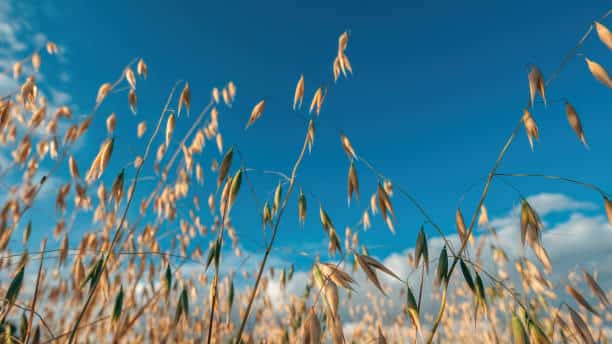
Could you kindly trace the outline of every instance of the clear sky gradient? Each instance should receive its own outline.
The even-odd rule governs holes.
[[[284,1],[167,1],[49,1],[38,5],[30,1],[13,6],[30,24],[29,32],[43,32],[63,47],[65,62],[50,68],[68,72],[69,81],[53,84],[72,96],[71,101],[85,114],[93,105],[99,84],[114,80],[131,58],[143,57],[149,66],[149,80],[138,82],[139,114],[133,117],[124,101],[103,107],[85,146],[78,153],[81,160],[89,161],[106,135],[103,125],[106,115],[114,110],[118,115],[119,162],[126,163],[144,146],[135,139],[135,124],[146,118],[151,128],[174,81],[188,80],[192,89],[192,118],[180,117],[176,133],[187,129],[196,111],[208,103],[211,88],[233,80],[239,88],[234,108],[221,111],[220,121],[226,147],[235,144],[243,154],[249,167],[290,172],[304,137],[306,122],[290,110],[294,87],[301,73],[305,74],[307,104],[317,86],[329,80],[340,33],[350,31],[348,52],[355,74],[333,86],[321,112],[314,148],[298,173],[298,181],[309,195],[309,215],[304,229],[299,229],[294,200],[282,223],[277,247],[291,249],[283,253],[295,258],[295,250],[326,251],[325,238],[318,217],[318,197],[322,200],[342,237],[346,225],[354,226],[375,189],[376,177],[358,163],[362,201],[346,208],[346,176],[349,164],[339,142],[338,129],[347,134],[356,150],[396,183],[411,191],[447,233],[454,233],[454,213],[463,192],[473,183],[479,183],[461,205],[466,217],[472,216],[484,177],[519,118],[528,98],[527,64],[538,64],[546,77],[554,71],[593,21],[608,9],[606,1],[376,1],[372,2]],[[585,180],[611,191],[612,108],[610,90],[593,79],[580,55],[570,61],[548,90],[551,103],[546,109],[539,103],[533,112],[542,136],[532,153],[522,128],[500,171],[554,174]],[[403,198],[393,197],[397,215],[396,236],[389,232],[380,217],[374,218],[372,230],[359,234],[363,243],[372,247],[371,252],[380,256],[412,246],[423,219]],[[252,197],[244,191],[235,207],[233,217],[245,251],[261,251],[261,228]],[[564,192],[601,205],[599,195],[579,188],[541,180],[515,179],[508,180],[525,195],[541,192]],[[494,182],[487,205],[491,215],[504,215],[518,200],[518,194],[503,183]],[[612,55],[593,33],[579,51],[612,71]],[[585,149],[567,124],[562,99],[569,99],[579,112],[590,149]],[[277,179],[256,174],[253,178],[259,199],[269,198]],[[264,116],[247,131],[243,130],[253,104],[265,98],[267,102]],[[205,166],[219,154],[209,146],[204,155]]]

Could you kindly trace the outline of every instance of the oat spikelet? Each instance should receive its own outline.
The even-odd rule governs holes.
[[[567,101],[565,105],[566,110],[566,114],[569,124],[585,147],[588,147],[582,127],[580,119],[577,112],[573,106]]]
[[[523,114],[522,120],[525,127],[528,138],[532,152],[534,148],[533,139],[535,138],[536,140],[539,139],[539,134],[537,125],[530,112],[528,109],[524,109]]]
[[[175,118],[174,113],[170,113],[166,123],[165,140],[165,146],[168,147],[175,127]]]
[[[323,95],[323,91],[321,87],[319,87],[315,92],[308,112],[312,113],[314,109],[317,116],[320,114],[321,108],[323,101],[324,96]]]
[[[135,75],[131,67],[128,66],[125,70],[124,73],[124,75],[132,90],[136,88],[136,80]]]
[[[354,164],[354,162],[351,162],[349,169],[348,178],[348,183],[347,200],[348,204],[350,207],[350,202],[353,195],[354,193],[356,199],[359,200],[359,183],[356,171]]]
[[[311,153],[313,144],[314,143],[315,131],[314,121],[310,119],[307,132],[307,143],[308,145],[309,153]]]
[[[264,110],[265,106],[265,100],[261,100],[256,104],[252,110],[250,117],[246,125],[245,129],[249,128],[254,122],[260,118]]]
[[[545,105],[547,104],[545,88],[545,82],[542,74],[538,67],[532,66],[530,71],[528,75],[529,86],[530,92],[530,104],[532,107],[535,100],[536,93],[539,93],[543,100]]]
[[[23,67],[21,62],[15,62],[12,67],[13,73],[13,77],[14,79],[18,79],[21,76]]]
[[[146,123],[145,121],[142,121],[138,124],[137,129],[137,137],[140,138],[145,134],[147,128]]]
[[[609,88],[612,88],[612,80],[606,70],[598,63],[587,58],[585,58],[588,68],[595,79],[596,79],[600,82],[605,85]]]
[[[137,96],[135,89],[130,89],[130,90],[128,93],[128,103],[130,107],[131,112],[135,115],[137,112],[137,105],[138,101]]]
[[[191,94],[189,84],[187,81],[181,93],[179,99],[178,110],[178,114],[180,117],[182,106],[184,105],[187,110],[188,115],[189,114],[190,108],[191,98]]]
[[[107,166],[110,159],[112,155],[114,143],[114,138],[110,138],[103,143],[91,166],[86,175],[86,182],[89,183],[100,178]]]
[[[138,63],[137,64],[137,74],[145,79],[147,78],[148,70],[148,68],[146,64],[143,59],[139,59]]]
[[[58,50],[58,49],[57,45],[53,42],[49,41],[48,43],[47,41],[46,47],[47,53],[51,55],[57,54]]]
[[[294,110],[296,110],[296,108],[300,108],[302,104],[304,95],[304,76],[303,73],[297,83],[294,96],[293,109]]]
[[[108,94],[112,88],[112,84],[108,83],[105,83],[100,86],[96,99],[96,103],[99,104],[101,103]]]
[[[486,206],[483,204],[481,207],[478,222],[478,226],[483,227],[487,225],[489,221],[488,218],[488,212]]]
[[[79,179],[80,177],[80,175],[76,161],[72,155],[69,158],[69,166],[70,174],[73,179]]]
[[[595,22],[595,27],[599,38],[608,48],[612,50],[612,33],[607,27],[602,24],[598,22]]]
[[[604,197],[604,201],[605,209],[609,224],[612,225],[612,201],[610,200],[605,196]]]
[[[340,134],[340,137],[343,148],[349,158],[349,159],[353,159],[357,160],[357,156],[354,149],[351,144],[350,139],[349,141],[348,137],[343,134]]]
[[[577,302],[579,304],[586,309],[592,313],[598,316],[600,316],[599,312],[592,306],[591,306],[581,293],[579,292],[574,288],[568,284],[566,284],[565,288],[567,293],[574,298]]]
[[[41,57],[39,53],[37,52],[36,52],[32,55],[31,60],[32,66],[35,71],[38,72],[40,68],[41,62]]]
[[[110,135],[112,135],[115,129],[116,125],[116,117],[115,113],[110,113],[112,114],[108,116],[106,120],[106,124],[107,130]]]

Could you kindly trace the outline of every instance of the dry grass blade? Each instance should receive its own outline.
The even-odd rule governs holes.
[[[380,282],[376,273],[375,269],[380,270],[389,275],[395,278],[400,281],[402,280],[398,276],[385,266],[376,260],[366,255],[361,255],[356,252],[354,254],[355,260],[360,268],[363,270],[367,277],[377,288],[383,295],[387,295]]]
[[[583,307],[592,313],[598,316],[600,316],[599,312],[592,306],[591,306],[581,293],[579,292],[571,286],[566,284],[565,288],[567,293],[571,296]]]
[[[607,27],[600,23],[599,22],[595,22],[595,27],[599,38],[608,48],[612,50],[612,33]]]
[[[387,340],[383,333],[381,328],[379,324],[377,331],[378,332],[377,337],[376,343],[379,344],[387,344]]]
[[[314,307],[311,307],[302,326],[302,344],[321,344],[321,327]]]
[[[602,304],[607,307],[610,303],[608,298],[605,292],[591,275],[585,270],[583,270],[584,279],[586,283],[591,290],[599,299]]]
[[[603,84],[609,88],[612,88],[612,80],[606,70],[598,63],[589,59],[590,58],[585,58],[588,68],[595,79],[596,79]]]
[[[319,270],[325,279],[328,279],[334,283],[335,285],[340,286],[348,290],[354,290],[351,285],[355,283],[353,278],[347,273],[338,268],[335,264],[327,263],[317,263],[316,265]]]
[[[570,318],[573,326],[575,330],[580,336],[584,343],[589,344],[595,344],[595,341],[590,330],[588,326],[582,318],[579,313],[569,306],[568,307],[570,314]]]

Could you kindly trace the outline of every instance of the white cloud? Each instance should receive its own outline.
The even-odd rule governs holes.
[[[606,290],[612,289],[612,252],[612,227],[608,224],[602,209],[602,215],[587,216],[579,211],[598,209],[597,205],[589,202],[581,202],[562,194],[541,193],[527,198],[530,203],[543,219],[548,215],[555,213],[569,213],[567,220],[555,224],[544,231],[542,239],[552,261],[553,271],[549,278],[555,286],[567,282],[568,273],[584,268],[589,271],[597,271],[600,285]],[[491,223],[495,225],[498,234],[497,239],[485,233],[490,243],[504,249],[509,256],[510,262],[525,252],[521,247],[520,240],[519,214],[515,206],[505,217],[492,219]],[[413,289],[417,289],[419,277],[408,264],[407,255],[415,249],[411,247],[401,251],[388,254],[381,262],[403,278],[408,280]],[[282,295],[301,294],[309,278],[308,271],[299,271],[294,274],[294,278],[287,286],[286,293],[281,292],[278,281],[271,281],[268,288],[268,295],[279,304],[283,304]],[[370,295],[380,295],[360,270],[355,276],[358,285],[355,293],[350,300],[351,304],[371,305]],[[389,300],[398,300],[403,284],[385,275],[379,274],[382,282],[388,289]],[[433,237],[428,241],[430,260],[436,260],[445,242],[439,237]],[[489,244],[485,244],[482,253],[482,265],[488,271],[495,273],[497,269],[492,261],[492,252]],[[402,302],[390,302],[385,307],[385,318],[391,321],[402,312]],[[356,324],[352,321],[346,306],[340,306],[347,336]],[[422,311],[431,314],[437,310],[438,301],[424,299]],[[424,284],[426,288],[431,288],[436,264],[431,264],[429,277]],[[459,247],[459,238],[454,234],[447,237],[454,247]],[[518,285],[512,264],[508,264],[507,270],[516,285]],[[456,272],[453,277],[454,283],[464,283],[460,273]],[[532,252],[528,250],[527,257],[533,258]],[[345,265],[344,269],[350,271],[351,266]],[[492,282],[485,278],[486,285]],[[346,301],[346,294],[340,297]],[[431,295],[426,290],[423,295]],[[362,319],[358,314],[355,319]],[[478,236],[476,242],[482,237]]]

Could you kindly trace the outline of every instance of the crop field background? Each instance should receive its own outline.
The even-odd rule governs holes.
[[[193,3],[34,1],[0,0],[0,341],[10,343],[607,343],[612,336],[612,225],[611,137],[612,121],[612,9],[604,3],[448,2],[277,2]]]

